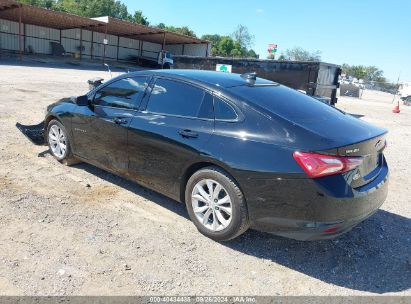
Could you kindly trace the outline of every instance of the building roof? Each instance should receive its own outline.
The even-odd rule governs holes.
[[[71,14],[49,10],[19,3],[13,0],[0,0],[0,18],[18,22],[21,9],[21,17],[23,23],[58,29],[80,28],[104,26],[104,24],[95,20]]]
[[[101,32],[106,32],[109,34],[162,44],[165,40],[165,44],[207,44],[208,41],[192,37],[134,23],[110,17],[88,18],[75,15],[32,6],[26,4],[22,4],[14,0],[0,0],[0,18],[18,22],[21,15],[22,23],[58,29],[81,28]]]
[[[209,42],[207,41],[196,38],[189,36],[167,31],[157,28],[129,22],[115,18],[106,16],[104,17],[92,18],[92,20],[102,22],[108,25],[107,31],[109,34],[141,40],[163,44],[164,34],[166,38],[166,44],[205,44]]]

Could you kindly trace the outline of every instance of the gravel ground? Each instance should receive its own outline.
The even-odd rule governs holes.
[[[108,77],[107,73],[94,67],[78,69],[69,65],[51,68],[34,62],[12,63],[2,61],[0,68],[0,295],[231,295],[349,295],[382,294],[411,295],[411,211],[409,207],[411,169],[408,164],[411,158],[411,108],[401,107],[401,114],[392,114],[392,96],[380,93],[366,92],[361,100],[341,98],[337,106],[351,113],[365,115],[363,119],[389,129],[387,158],[392,171],[388,198],[380,211],[345,235],[333,241],[299,242],[254,231],[250,231],[237,239],[226,243],[218,243],[201,236],[190,221],[183,205],[123,179],[86,164],[69,167],[61,165],[52,158],[45,147],[32,145],[15,127],[16,121],[25,124],[37,123],[42,120],[46,106],[59,98],[87,91],[87,79],[97,76]]]

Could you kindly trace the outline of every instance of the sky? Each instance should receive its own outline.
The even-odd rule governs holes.
[[[263,0],[208,0],[204,1],[184,0],[123,0],[130,12],[141,10],[153,26],[161,22],[168,25],[189,27],[200,37],[204,34],[231,35],[239,24],[245,25],[254,36],[253,48],[261,57],[266,59],[268,44],[273,43],[278,44],[278,54],[287,49],[298,46],[311,51],[321,50],[322,61],[337,64],[347,63],[353,65],[374,65],[383,70],[386,77],[395,83],[400,75],[400,81],[411,81],[411,0]]]

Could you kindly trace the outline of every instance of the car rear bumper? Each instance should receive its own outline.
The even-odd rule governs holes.
[[[341,196],[341,188],[336,194],[324,188],[324,183],[311,179],[304,178],[290,179],[278,179],[249,180],[245,191],[249,209],[250,218],[252,222],[252,228],[290,238],[301,240],[327,239],[336,237],[350,230],[356,225],[376,212],[386,199],[388,191],[388,167],[385,165],[377,178],[367,185],[356,189],[346,187],[344,196]]]
[[[368,214],[362,215],[358,217],[352,218],[335,223],[314,223],[318,225],[317,227],[301,227],[287,231],[271,231],[271,233],[281,236],[293,239],[305,241],[316,240],[321,240],[332,239],[337,237],[347,232],[348,232],[358,224],[375,213],[379,207],[376,207],[373,211]],[[312,224],[308,222],[307,224]]]

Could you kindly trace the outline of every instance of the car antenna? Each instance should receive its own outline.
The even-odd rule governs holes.
[[[110,67],[107,63],[104,63],[104,64],[108,69],[109,74],[110,72],[111,79],[112,77],[112,73]]]
[[[248,73],[245,73],[240,75],[241,78],[245,79],[248,84],[252,86],[255,84],[257,75],[256,72],[252,72]]]

